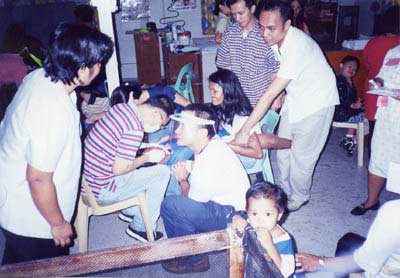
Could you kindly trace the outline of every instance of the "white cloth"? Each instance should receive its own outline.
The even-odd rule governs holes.
[[[213,138],[200,154],[196,155],[191,173],[189,177],[190,188],[188,197],[199,202],[204,202],[213,201],[222,205],[230,205],[234,206],[236,210],[245,210],[245,194],[250,185],[247,174],[239,159],[226,143],[222,142],[219,138]]]
[[[221,123],[222,127],[230,134],[229,136],[225,136],[221,139],[226,142],[229,142],[233,140],[235,135],[241,128],[244,124],[248,118],[250,116],[243,116],[235,115],[232,122],[232,125],[230,125],[225,123]],[[261,129],[258,123],[251,129],[250,134],[256,133],[257,134],[261,134]]]
[[[277,74],[278,77],[291,80],[289,84],[286,88],[287,94],[281,112],[282,113],[288,109],[289,123],[295,123],[326,107],[339,104],[339,100],[335,76],[332,70],[317,43],[309,36],[302,31],[294,27],[290,27],[280,48],[276,44],[272,47],[280,61],[280,68]]]
[[[41,238],[51,238],[50,227],[36,207],[31,196],[26,175],[26,170],[28,164],[41,171],[54,173],[53,178],[56,187],[59,205],[64,218],[69,222],[74,211],[78,189],[81,161],[81,149],[79,113],[76,108],[76,97],[75,93],[68,94],[62,86],[61,82],[54,83],[45,77],[44,69],[38,69],[26,77],[10,105],[0,126],[0,185],[6,193],[4,204],[0,209],[0,225],[5,229],[18,235]]]
[[[386,203],[382,207],[378,212],[377,216],[372,224],[368,233],[367,238],[363,245],[355,251],[354,258],[356,262],[365,272],[365,277],[372,278],[389,278],[400,277],[400,200],[394,200]]]
[[[376,114],[376,122],[371,145],[371,157],[369,167],[370,172],[381,177],[387,178],[390,162],[400,163],[400,123],[399,119],[400,111],[400,101],[390,97],[388,97],[388,107],[379,107]],[[400,45],[388,51],[386,55],[381,69],[378,76],[384,80],[385,87],[392,89],[400,89]]]

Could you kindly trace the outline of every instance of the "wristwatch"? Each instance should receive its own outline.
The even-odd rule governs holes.
[[[318,260],[318,263],[321,268],[323,268],[325,265],[325,257],[324,256],[320,256]]]

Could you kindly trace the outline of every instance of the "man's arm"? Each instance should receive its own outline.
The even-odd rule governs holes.
[[[117,157],[114,162],[112,168],[113,173],[116,175],[122,175],[132,171],[143,165],[145,163],[149,162],[149,158],[147,154],[145,152],[144,154],[138,157],[137,157],[132,161]]]
[[[341,273],[350,273],[363,271],[357,264],[354,259],[353,255],[344,256],[336,257],[327,257],[323,258],[315,255],[303,253],[300,253],[295,255],[296,261],[296,266],[300,268],[296,272],[302,272],[306,271],[310,272],[315,271],[325,271]],[[323,267],[319,262],[322,258],[324,262]]]
[[[273,81],[270,86],[259,100],[256,105],[253,111],[240,130],[236,134],[234,140],[236,144],[246,144],[248,140],[249,134],[251,130],[260,120],[264,115],[271,105],[273,101],[286,87],[291,80],[278,77],[276,77]]]
[[[28,164],[27,169],[27,178],[32,198],[36,206],[41,214],[49,224],[51,228],[51,234],[56,245],[66,246],[70,244],[70,239],[73,234],[71,224],[64,219],[59,206],[56,189],[53,180],[53,172],[43,172],[35,168]]]

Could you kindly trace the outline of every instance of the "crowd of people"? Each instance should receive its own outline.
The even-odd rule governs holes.
[[[348,56],[341,61],[339,72],[335,75],[318,44],[311,37],[304,16],[304,8],[300,1],[259,1],[257,8],[254,0],[217,0],[216,13],[221,18],[215,39],[219,45],[216,60],[218,70],[209,76],[210,104],[191,103],[169,86],[158,86],[144,90],[139,85],[123,84],[106,97],[99,98],[89,85],[97,78],[113,52],[113,40],[88,24],[60,24],[51,36],[48,53],[41,68],[34,70],[26,76],[8,108],[0,127],[0,225],[5,238],[5,248],[2,265],[69,254],[73,233],[72,221],[78,194],[88,194],[78,186],[80,178],[84,177],[99,204],[115,203],[145,191],[155,241],[164,238],[163,233],[156,228],[160,216],[168,238],[224,229],[229,226],[241,233],[253,229],[268,261],[276,266],[284,277],[299,277],[300,272],[322,270],[345,273],[364,270],[367,277],[398,277],[400,270],[400,218],[391,217],[400,213],[400,200],[387,202],[380,209],[366,239],[349,255],[328,258],[305,253],[295,254],[291,236],[278,224],[284,213],[298,210],[310,200],[313,173],[328,136],[332,121],[355,122],[370,119],[367,98],[365,114],[363,101],[357,99],[352,80],[361,63],[356,57]],[[384,36],[371,40],[370,44],[377,45],[384,40],[374,73],[369,72],[375,89],[388,95],[378,97],[368,173],[368,200],[350,212],[357,216],[380,207],[379,196],[387,181],[388,189],[400,194],[400,122],[398,118],[400,111],[400,39],[397,28]],[[247,173],[263,157],[263,149],[277,149],[277,167],[276,184],[261,180],[252,185]],[[166,271],[174,273],[202,272],[211,268],[207,255],[197,255],[166,261],[161,265]],[[135,206],[121,211],[118,218],[128,223],[125,234],[142,242],[148,241],[139,207]],[[76,91],[82,99],[81,110],[90,128],[82,141]],[[341,143],[351,156],[354,147],[354,130],[349,130]],[[267,133],[258,122],[265,117],[270,124],[280,120],[277,135],[272,134],[274,123]],[[367,62],[371,55],[367,47],[365,51]]]

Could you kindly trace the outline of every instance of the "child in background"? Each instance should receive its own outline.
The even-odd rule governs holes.
[[[216,25],[215,36],[215,42],[219,45],[222,41],[222,36],[226,28],[232,24],[232,22],[230,18],[231,12],[229,7],[227,4],[227,0],[216,0],[215,2],[214,15],[219,17]]]
[[[351,56],[345,56],[340,63],[340,70],[337,76],[337,86],[340,100],[340,104],[335,107],[334,121],[354,123],[361,122],[364,120],[363,103],[361,99],[356,97],[356,91],[353,85],[352,79],[355,75],[360,65],[358,58]],[[352,156],[356,145],[355,136],[355,129],[348,129],[347,133],[340,143],[340,144],[345,150],[349,156]]]
[[[268,255],[279,269],[284,277],[291,277],[295,270],[295,263],[293,245],[291,237],[278,223],[284,212],[286,205],[287,198],[282,189],[268,182],[258,182],[249,188],[246,193],[246,207],[247,221],[242,217],[238,213],[232,217],[232,228],[242,231],[249,223],[256,231],[258,239]]]

